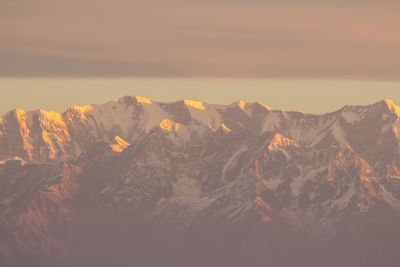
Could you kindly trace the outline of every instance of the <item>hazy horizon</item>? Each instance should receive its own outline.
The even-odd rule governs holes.
[[[126,78],[122,79],[110,78],[60,78],[54,79],[46,78],[0,78],[1,97],[0,102],[0,114],[16,108],[29,110],[40,109],[54,110],[60,113],[73,105],[101,104],[126,95],[136,95],[146,97],[155,101],[170,102],[185,99],[191,99],[214,104],[227,104],[241,100],[248,102],[261,102],[274,109],[293,110],[319,114],[335,111],[345,105],[365,105],[372,104],[383,99],[391,99],[399,105],[400,93],[400,82],[368,81],[305,79],[225,79],[141,78]]]

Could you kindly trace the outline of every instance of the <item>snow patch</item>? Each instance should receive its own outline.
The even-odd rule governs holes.
[[[100,193],[100,194],[104,194],[105,193],[111,189],[111,186],[107,186],[107,187],[103,189]]]
[[[124,140],[120,137],[119,136],[115,136],[114,141],[112,144],[110,144],[111,149],[116,152],[121,152],[127,148],[130,144]]]
[[[164,120],[164,119],[169,117],[169,114],[158,105],[160,104],[154,103],[151,105],[143,105],[144,112],[144,116],[141,121],[141,124],[145,126],[144,127],[145,132],[148,132],[157,125]]]
[[[172,196],[167,199],[161,200],[159,204],[159,212],[162,212],[164,206],[169,207],[173,206],[177,207],[176,211],[178,214],[189,214],[193,217],[198,213],[210,206],[215,199],[211,197],[205,196],[202,195],[198,181],[195,180],[188,177],[180,177],[177,181],[173,186],[173,192]]]
[[[394,126],[393,131],[397,138],[399,138],[399,131],[400,133],[399,128],[395,127]]]
[[[224,131],[229,133],[230,131],[231,133],[231,129],[229,128],[223,123],[222,125],[221,123],[221,127]]]
[[[352,183],[349,185],[349,189],[339,198],[333,201],[332,200],[331,207],[336,207],[340,209],[343,209],[347,207],[353,197],[356,193],[356,189],[354,183]]]
[[[224,180],[227,172],[230,168],[230,167],[235,165],[240,155],[241,154],[247,150],[247,147],[242,147],[239,149],[232,155],[224,166],[222,170],[222,180]]]
[[[268,147],[270,151],[271,150],[281,147],[285,147],[290,146],[299,147],[299,145],[293,140],[285,137],[278,133],[276,133],[270,142]]]
[[[349,144],[348,143],[346,139],[343,134],[341,127],[339,126],[337,122],[336,122],[331,129],[331,132],[335,138],[335,140],[339,143],[340,147],[345,147]]]
[[[389,99],[386,99],[384,100],[387,106],[390,111],[397,115],[397,117],[400,117],[400,107],[396,105],[395,105],[393,101]]]
[[[281,120],[278,113],[276,112],[270,112],[265,119],[264,123],[263,132],[272,131],[276,130],[279,126],[281,122]]]
[[[92,105],[93,109],[86,112],[87,122],[95,129],[101,128],[108,133],[112,132],[115,128],[119,128],[121,131],[121,135],[125,137],[129,136],[129,131],[133,126],[134,121],[132,119],[132,115],[135,111],[135,107],[132,105],[128,105],[120,103],[113,102],[109,102],[102,105]]]
[[[326,166],[325,168],[324,166],[317,169],[311,169],[311,170],[307,172],[303,172],[303,170],[302,169],[302,174],[297,177],[290,183],[291,191],[292,195],[296,197],[298,197],[300,194],[305,184],[310,180],[314,179],[314,177],[318,177],[317,174],[325,170]]]
[[[386,121],[384,120],[388,119],[389,115],[388,117],[388,114],[384,113],[382,115],[382,120]]]
[[[77,112],[79,114],[79,118],[81,122],[83,122],[87,120],[86,115],[86,113],[92,110],[93,110],[93,106],[89,105],[81,106],[77,106],[75,105],[71,107],[70,110]]]
[[[151,104],[152,104],[152,101],[149,99],[144,97],[136,96],[136,99],[138,103]]]
[[[391,124],[387,124],[383,126],[381,130],[381,132],[382,134],[387,132],[389,130],[391,130],[391,128],[393,131],[397,128],[395,128],[392,129],[392,126]]]
[[[347,122],[351,124],[360,120],[359,116],[357,116],[357,114],[351,111],[344,111],[343,113],[342,111],[342,116],[345,120]]]
[[[220,113],[219,113],[214,105],[205,105],[201,102],[196,102],[198,103],[192,103],[189,105],[186,102],[185,104],[189,106],[188,110],[190,112],[191,118],[197,121],[206,126],[211,125],[211,127],[216,128],[221,124],[221,118]]]
[[[246,102],[242,101],[239,101],[238,104],[239,108],[244,111],[245,110]]]
[[[263,179],[264,184],[272,191],[276,190],[279,186],[281,184],[284,182],[283,178],[279,176],[280,177],[274,177],[270,179],[266,180]]]
[[[180,124],[175,122],[168,119],[164,119],[160,124],[160,128],[164,129],[165,130],[170,132],[175,131],[173,132],[178,132],[180,125]]]
[[[392,193],[387,190],[381,185],[380,187],[381,189],[381,194],[384,200],[385,201],[395,210],[400,211],[400,200],[394,197]]]
[[[264,104],[260,102],[258,102],[256,103],[267,110],[271,110],[271,108]]]
[[[198,101],[191,100],[185,99],[184,101],[185,105],[201,110],[205,110],[205,108],[202,102]]]

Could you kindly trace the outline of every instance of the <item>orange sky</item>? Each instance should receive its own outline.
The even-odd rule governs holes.
[[[317,78],[342,79],[400,80],[400,0],[343,0],[327,1],[305,0],[283,0],[279,1],[261,0],[156,0],[149,1],[102,0],[19,0],[0,2],[0,77],[19,76],[64,77],[77,76],[200,77]]]

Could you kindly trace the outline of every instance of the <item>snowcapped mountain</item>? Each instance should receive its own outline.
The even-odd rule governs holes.
[[[76,159],[82,152],[86,152],[94,143],[101,141],[112,142],[117,136],[126,142],[132,143],[140,136],[149,132],[155,127],[169,127],[168,124],[189,125],[194,123],[208,127],[212,132],[221,128],[226,131],[244,129],[260,134],[267,132],[278,132],[306,146],[322,148],[351,146],[366,155],[368,150],[384,149],[386,153],[389,148],[395,154],[399,136],[398,127],[399,108],[391,100],[385,100],[369,106],[346,106],[340,110],[332,113],[321,115],[315,115],[296,112],[271,110],[262,103],[247,103],[240,101],[227,106],[219,105],[211,105],[196,101],[186,100],[173,103],[157,103],[142,97],[126,96],[103,105],[90,105],[82,107],[73,106],[61,114],[53,111],[37,110],[33,111],[15,110],[9,112],[0,117],[0,160],[5,160],[17,157],[32,162],[56,162],[60,160]]]
[[[228,105],[213,105],[191,100],[168,103],[158,103],[142,97],[127,96],[105,104],[73,107],[61,114],[51,111],[11,111],[0,117],[0,156],[4,163],[0,165],[0,260],[4,265],[71,266],[371,266],[399,266],[397,249],[400,245],[400,151],[399,146],[400,108],[388,99],[368,106],[346,106],[336,112],[318,115],[287,111],[272,110],[263,104],[239,102]]]

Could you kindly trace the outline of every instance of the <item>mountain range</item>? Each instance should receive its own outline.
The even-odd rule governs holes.
[[[191,100],[163,103],[136,96],[125,96],[104,104],[71,107],[61,114],[53,111],[37,110],[32,111],[14,110],[0,116],[0,265],[9,266],[280,266],[327,266],[399,266],[400,258],[397,251],[400,245],[400,108],[389,99],[365,106],[346,106],[334,112],[318,115],[294,111],[273,110],[261,103],[236,102],[229,105],[215,105]]]

